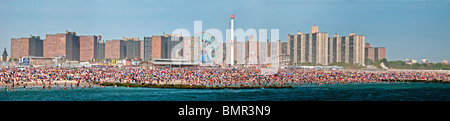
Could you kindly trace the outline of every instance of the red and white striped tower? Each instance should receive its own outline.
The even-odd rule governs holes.
[[[235,16],[233,15],[231,15],[231,36],[230,45],[231,45],[230,49],[231,53],[230,52],[231,57],[230,59],[231,65],[234,65],[234,20]]]

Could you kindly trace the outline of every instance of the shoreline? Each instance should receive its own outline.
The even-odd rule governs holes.
[[[95,82],[91,83],[85,82],[80,82],[80,86],[82,86],[86,87],[90,84],[92,86],[97,86],[101,87],[106,86],[134,87],[157,88],[180,89],[265,89],[263,88],[272,89],[280,89],[293,88],[293,86],[291,85],[276,85],[254,86],[217,86],[219,85],[214,86],[196,85],[176,84],[172,83],[168,84],[143,84],[145,83],[138,84],[134,83],[106,82]],[[73,86],[77,84],[77,81],[55,81],[57,82],[53,82],[49,85],[48,82],[38,82],[36,86],[36,82],[23,82],[23,84],[16,85],[18,84],[16,82],[15,86],[16,88],[26,86],[26,88],[33,87],[39,88],[45,85],[46,87],[48,86],[52,87],[52,88],[60,86],[60,87],[64,87],[65,82],[67,87]],[[419,83],[433,83],[450,84],[450,81],[436,80],[381,80],[377,83],[383,82],[392,83],[406,83],[410,82]],[[0,83],[0,87],[5,88],[5,87],[9,88],[13,85],[10,83]],[[327,84],[318,84],[321,85],[329,85]],[[348,84],[353,84],[351,83],[345,83]],[[352,83],[355,84],[357,83]]]
[[[439,83],[450,84],[450,81],[436,80],[435,79],[431,80],[419,80],[413,79],[415,80],[381,80],[381,82],[412,82],[427,83]]]
[[[293,88],[293,86],[289,85],[279,85],[261,86],[213,86],[195,85],[189,85],[171,84],[142,84],[124,83],[115,83],[103,82],[102,84],[96,83],[102,86],[112,86],[131,87],[138,87],[157,88],[163,88],[182,89],[258,89],[263,88],[276,89],[289,88]]]
[[[171,84],[142,84],[126,83],[112,82],[114,83],[108,82],[103,82],[103,85],[98,82],[97,82],[93,84],[104,86],[112,86],[131,87],[138,87],[157,88],[163,88],[182,89],[258,89],[263,88],[274,89],[293,88],[293,86],[291,85],[280,85],[260,86],[213,86],[195,85],[191,85]],[[382,80],[378,82],[387,82],[389,83],[394,82],[409,83],[407,82],[426,83],[437,83],[450,84],[450,81],[436,80]],[[328,85],[326,84],[321,84],[324,85]],[[349,84],[351,83],[346,83]]]

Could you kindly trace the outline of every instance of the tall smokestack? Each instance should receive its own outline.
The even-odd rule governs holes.
[[[231,57],[230,59],[231,65],[234,65],[234,20],[235,16],[233,15],[231,15],[231,38],[230,42],[231,48],[230,47],[231,54],[230,52]]]

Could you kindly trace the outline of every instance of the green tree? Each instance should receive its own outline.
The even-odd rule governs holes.
[[[370,59],[366,58],[365,59],[365,65],[374,65],[376,63]]]
[[[315,66],[313,63],[309,62],[305,63],[302,63],[299,65],[304,66]]]
[[[341,66],[345,68],[346,69],[361,69],[365,67],[361,65],[359,65],[348,63],[341,62],[337,62],[335,63],[331,63],[327,65],[332,66]]]
[[[432,64],[423,63],[421,64],[417,63],[413,64],[406,64],[405,62],[401,61],[390,61],[384,64],[389,68],[398,69],[411,69],[434,70],[450,70],[450,65],[444,65],[440,63]]]

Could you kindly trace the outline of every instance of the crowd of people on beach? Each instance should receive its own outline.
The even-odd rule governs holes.
[[[147,84],[173,84],[173,82],[177,82],[182,85],[222,86],[249,86],[272,85],[293,85],[316,84],[320,85],[325,84],[371,83],[377,83],[383,80],[435,80],[450,81],[450,73],[434,72],[427,72],[389,71],[385,70],[379,71],[349,70],[313,69],[294,69],[292,68],[280,69],[274,74],[262,74],[259,68],[230,67],[224,68],[209,67],[157,68],[127,67],[83,67],[77,68],[55,67],[38,67],[22,69],[15,67],[5,67],[0,69],[0,85],[6,87],[12,87],[12,89],[20,87],[32,89],[34,88],[61,89],[86,88],[92,88],[92,84],[95,82],[101,83],[105,82]],[[76,82],[67,84],[67,81]]]

